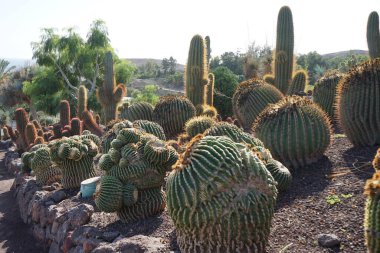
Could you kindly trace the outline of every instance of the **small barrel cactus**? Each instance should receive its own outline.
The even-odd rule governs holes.
[[[380,250],[380,239],[378,235],[380,234],[380,217],[378,209],[380,205],[380,172],[378,171],[373,175],[372,179],[367,180],[364,190],[364,194],[367,196],[365,208],[364,222],[365,240],[366,245],[369,253],[378,253]]]
[[[302,70],[300,70],[295,73],[292,79],[292,81],[288,89],[287,94],[288,95],[299,95],[300,92],[304,92],[307,85],[307,76],[308,78],[306,71]]]
[[[321,158],[323,154],[330,144],[332,134],[331,125],[327,114],[307,98],[296,96],[290,96],[283,99],[278,102],[267,107],[259,116],[253,126],[253,130],[258,138],[264,143],[265,147],[269,149],[274,158],[280,161],[288,167],[296,168],[305,166],[316,161]]]
[[[266,162],[266,167],[273,177],[277,183],[277,188],[279,192],[286,191],[290,187],[292,180],[292,176],[290,172],[283,164],[278,161],[274,159],[269,159],[267,163]]]
[[[198,135],[189,144],[167,179],[167,208],[176,228],[177,241],[182,252],[264,252],[268,239],[277,195],[276,182],[257,156],[243,143],[236,143],[226,136],[206,136]]]
[[[153,117],[153,111],[154,109],[152,105],[146,102],[137,102],[130,105],[127,103],[122,104],[121,108],[120,117],[121,119],[128,120],[132,122],[136,120],[145,120],[152,121]]]
[[[157,123],[146,120],[137,120],[133,122],[133,127],[142,129],[146,132],[152,134],[157,137],[161,140],[165,141],[166,139],[166,137],[163,128],[158,124]]]
[[[170,95],[161,97],[154,109],[153,117],[155,122],[159,124],[163,127],[165,134],[168,138],[174,137],[180,133],[184,130],[185,123],[191,118],[195,116],[195,108],[193,104],[186,97],[180,96],[172,96]]]
[[[372,146],[380,144],[380,62],[380,58],[376,58],[376,59],[368,61],[354,67],[339,83],[337,90],[337,116],[341,127],[348,138],[355,146]]]
[[[80,136],[73,136],[69,138],[65,137],[59,140],[53,141],[49,143],[52,161],[62,169],[63,178],[62,176],[62,184],[64,188],[75,188],[80,187],[81,182],[84,180],[95,176],[95,172],[93,164],[93,157],[97,155],[98,151],[98,146],[92,139],[96,140],[97,143],[101,143],[98,137],[91,134],[86,134],[85,132]]]
[[[282,99],[283,97],[282,93],[278,89],[272,85],[268,84],[260,79],[250,79],[239,84],[235,92],[232,100],[234,113],[239,122],[243,128],[247,130],[251,128],[252,124],[261,112],[271,103],[275,103]]]
[[[216,122],[210,117],[204,116],[199,116],[192,118],[186,122],[185,129],[186,133],[191,137],[193,137],[197,135],[197,134],[201,134],[206,130],[210,128],[215,125]]]

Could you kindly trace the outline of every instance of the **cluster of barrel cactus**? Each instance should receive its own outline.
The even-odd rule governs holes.
[[[106,175],[102,179],[96,194],[95,202],[99,209],[106,212],[116,212],[120,219],[126,223],[142,219],[157,214],[164,210],[166,204],[164,194],[161,189],[166,173],[173,164],[177,161],[178,155],[174,148],[166,145],[165,141],[159,139],[159,137],[145,131],[141,127],[136,128],[129,122],[120,122],[113,125],[113,132],[116,136],[111,143],[111,147],[108,152],[102,155],[99,161],[99,168],[105,171]]]

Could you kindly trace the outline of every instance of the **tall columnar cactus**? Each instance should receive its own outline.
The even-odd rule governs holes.
[[[29,148],[33,145],[37,137],[37,131],[33,123],[28,123],[25,129],[25,140],[28,147]]]
[[[164,182],[165,174],[176,161],[178,156],[174,149],[155,136],[146,132],[140,127],[136,128],[127,121],[117,123],[112,127],[113,132],[116,136],[111,143],[111,147],[108,152],[102,155],[99,161],[99,168],[105,171],[106,176],[102,180],[100,186],[96,194],[95,201],[100,210],[107,212],[117,212],[118,216],[123,222],[127,223],[148,217],[163,211],[165,207],[165,198],[161,188]]]
[[[27,112],[22,108],[18,108],[15,112],[15,118],[17,131],[19,132],[19,135],[16,141],[16,142],[18,149],[23,150],[23,151],[27,150],[28,146],[27,142],[25,138],[25,131],[26,127],[29,122],[29,117]]]
[[[380,232],[380,217],[379,213],[380,199],[380,172],[378,171],[373,175],[372,179],[367,180],[364,190],[364,194],[367,196],[365,208],[364,226],[365,238],[365,242],[369,253],[376,253],[380,251],[380,239],[378,235]]]
[[[206,51],[205,42],[201,35],[195,35],[191,40],[187,63],[185,71],[185,93],[187,98],[196,106],[200,103],[202,105],[206,103],[206,96],[208,80],[208,68],[206,60]]]
[[[159,101],[156,105],[153,112],[153,117],[154,121],[161,125],[163,128],[167,137],[173,137],[177,135],[183,131],[186,121],[195,116],[195,108],[193,104],[186,97],[180,96],[172,96],[170,95],[161,97]]]
[[[244,129],[250,129],[252,126],[252,124],[258,116],[269,104],[277,102],[283,98],[282,94],[277,88],[272,85],[268,84],[260,79],[250,79],[239,84],[233,96],[232,100],[234,113],[239,122]]]
[[[81,120],[82,118],[82,113],[85,111],[87,111],[87,99],[88,101],[87,94],[87,88],[83,85],[81,85],[78,90],[78,111],[77,115]]]
[[[66,100],[62,100],[60,103],[60,124],[62,128],[65,126],[70,124],[70,105],[68,101]]]
[[[300,70],[295,73],[292,79],[291,83],[287,92],[287,95],[299,95],[300,92],[304,92],[307,84],[307,74],[304,70]]]
[[[207,105],[212,106],[213,106],[214,102],[214,86],[215,78],[214,74],[210,73],[208,74],[208,78],[207,93]]]
[[[210,42],[211,44],[210,37],[208,36],[205,37],[206,51],[207,49],[206,53],[206,57],[207,67],[209,71],[209,66],[211,58],[211,46]]]
[[[177,241],[182,252],[264,252],[268,240],[277,194],[276,184],[273,178],[258,157],[243,143],[236,143],[227,137],[221,136],[206,136],[198,135],[189,144],[167,179],[167,203],[168,211],[176,226]]]
[[[313,101],[319,105],[324,111],[328,113],[328,114],[331,119],[335,119],[335,110],[336,94],[338,83],[342,79],[343,75],[337,71],[330,71],[325,74],[322,78],[317,81],[314,87],[313,94]]]
[[[380,58],[376,58],[376,59],[368,61],[355,67],[339,82],[337,90],[337,116],[341,127],[351,142],[356,146],[371,146],[380,144]]]
[[[274,158],[289,167],[296,168],[305,166],[316,161],[321,158],[329,145],[332,134],[331,125],[327,114],[307,98],[295,96],[288,96],[276,103],[269,106],[259,115],[253,126],[253,130],[258,138],[264,143],[265,147],[269,149]]]
[[[114,70],[114,65],[112,56],[112,52],[106,52],[104,63],[105,67],[104,81],[103,85],[98,88],[97,92],[97,96],[98,100],[102,106],[103,114],[102,118],[105,124],[117,118],[117,106],[118,104],[126,94],[126,87],[122,84],[116,85]]]
[[[94,135],[85,133],[80,136],[73,136],[69,138],[65,137],[59,140],[53,141],[49,143],[51,157],[52,161],[62,169],[62,184],[64,188],[75,188],[80,187],[81,182],[84,180],[95,176],[95,171],[93,165],[93,157],[97,155],[98,151],[98,145],[92,140],[94,139],[97,143],[101,143],[98,137]]]
[[[374,11],[374,12],[370,13],[368,20],[367,27],[367,43],[368,45],[370,58],[373,59],[380,57],[380,40],[379,21],[379,17],[378,13]]]
[[[81,135],[82,131],[82,123],[79,118],[72,118],[70,123],[71,129],[71,135]]]
[[[132,104],[126,103],[122,104],[121,108],[119,109],[121,110],[120,114],[120,118],[128,120],[132,122],[136,120],[147,120],[152,121],[153,116],[153,109],[154,109],[152,105],[146,102],[137,102]]]
[[[275,85],[282,93],[286,94],[289,86],[292,79],[293,70],[294,32],[292,14],[291,9],[287,6],[285,6],[280,9],[278,16],[277,23],[277,33],[275,55]]]
[[[100,137],[103,133],[104,132],[96,122],[91,112],[87,111],[84,111],[82,114],[82,118],[84,126],[92,133]]]

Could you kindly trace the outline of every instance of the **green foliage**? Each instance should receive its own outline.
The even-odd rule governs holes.
[[[341,200],[338,195],[330,195],[326,197],[326,202],[331,205],[333,205],[337,204],[341,202]]]
[[[132,93],[133,101],[138,102],[146,102],[151,104],[154,105],[158,102],[159,98],[158,94],[157,96],[157,91],[158,87],[156,85],[152,84],[150,85],[146,85],[142,91],[136,90],[135,89]]]
[[[7,81],[8,78],[10,77],[11,71],[15,69],[17,67],[13,66],[9,66],[10,62],[3,59],[0,59],[0,85]]]
[[[136,74],[137,73],[137,69],[136,65],[131,62],[127,60],[121,60],[115,64],[115,71],[116,79],[116,83],[122,83],[126,85],[127,84],[131,82],[133,78]]]
[[[176,73],[167,76],[165,80],[165,84],[166,83],[170,86],[177,89],[185,87],[184,86],[184,76],[182,72],[174,72]]]
[[[157,63],[151,60],[148,60],[146,63],[140,66],[138,66],[138,78],[145,79],[161,77],[161,72],[160,67]]]

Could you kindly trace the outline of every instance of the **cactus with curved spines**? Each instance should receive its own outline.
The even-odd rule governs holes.
[[[153,115],[154,121],[162,126],[167,137],[171,138],[177,135],[183,131],[186,121],[195,116],[195,109],[194,105],[190,101],[190,100],[183,96],[172,96],[170,95],[161,97],[159,101],[156,105],[154,109]]]
[[[331,119],[335,119],[335,109],[336,93],[338,84],[341,79],[345,76],[337,71],[329,71],[321,78],[316,82],[314,87],[313,94],[313,101],[317,104],[328,114]]]
[[[279,192],[286,191],[290,186],[292,182],[292,176],[290,172],[283,164],[278,161],[274,159],[269,159],[267,163],[265,165],[268,170],[276,181],[277,183],[277,188]]]
[[[306,71],[302,70],[300,70],[295,73],[292,79],[291,83],[287,92],[287,95],[297,95],[301,92],[304,92],[307,84],[307,75]]]
[[[380,57],[380,40],[379,21],[379,17],[378,13],[374,11],[370,13],[367,24],[367,42],[369,50],[369,55],[371,59],[374,59]]]
[[[165,141],[166,139],[166,137],[163,128],[158,124],[157,123],[146,120],[137,120],[133,122],[133,127],[142,129],[146,132],[154,135],[160,139]]]
[[[267,74],[263,76],[263,80],[267,83],[273,85],[275,84],[275,80],[274,75],[268,74]]]
[[[100,137],[104,132],[96,122],[91,112],[87,111],[84,111],[82,114],[82,118],[83,124],[86,128],[88,130],[92,133]]]
[[[60,103],[60,124],[62,128],[65,126],[70,124],[70,105],[68,101],[66,100],[62,100]]]
[[[112,120],[117,119],[117,106],[126,93],[126,87],[122,84],[116,85],[114,70],[114,65],[111,51],[105,54],[105,58],[104,62],[105,68],[104,81],[103,85],[98,88],[97,92],[97,96],[98,100],[102,106],[103,114],[103,119],[106,124]]]
[[[199,104],[202,105],[206,103],[206,96],[208,80],[208,65],[206,61],[206,53],[205,40],[199,35],[195,35],[191,41],[190,46],[187,63],[185,70],[185,79],[184,77],[185,85],[185,93],[187,98],[196,106]]]
[[[211,118],[207,116],[199,116],[192,118],[186,122],[185,129],[186,132],[191,138],[197,135],[197,134],[201,134],[206,130],[210,128],[216,124],[216,122]]]
[[[115,139],[117,135],[116,132],[123,128],[130,128],[133,126],[131,122],[127,120],[117,122],[118,120],[110,123],[110,124],[106,127],[110,129],[101,137],[101,146],[102,150],[101,150],[103,154],[108,153],[108,152],[111,147],[111,142]]]
[[[372,163],[374,169],[376,170],[380,170],[380,148],[379,148]]]
[[[3,132],[2,140],[5,141],[10,139],[11,138],[9,134],[8,128],[6,127],[4,127],[2,128]]]
[[[208,76],[208,81],[209,79],[207,86],[207,94],[206,101],[207,105],[213,106],[214,102],[214,89],[215,77],[213,73],[209,73]]]
[[[126,119],[132,122],[136,120],[147,120],[152,121],[153,117],[153,111],[154,109],[152,105],[146,102],[137,102],[130,105],[127,103],[122,104],[121,108],[120,117],[120,118],[125,119]]]
[[[372,146],[380,144],[380,62],[380,58],[376,58],[376,59],[365,62],[352,68],[348,74],[339,82],[337,89],[337,97],[336,114],[341,128],[347,136],[350,141],[356,146]]]
[[[250,79],[239,84],[233,96],[232,102],[233,106],[233,110],[235,115],[239,122],[242,126],[246,130],[251,128],[253,123],[258,116],[269,104],[277,102],[283,98],[283,94],[274,86],[267,83],[260,79]]]
[[[29,123],[26,125],[25,132],[25,140],[28,147],[31,147],[34,143],[37,137],[37,131],[34,124],[33,123]]]
[[[380,203],[380,171],[376,171],[371,179],[367,180],[366,184],[364,188],[364,195],[367,196],[365,208],[364,222],[365,242],[367,249],[369,253],[375,253],[379,252],[380,248],[380,238],[377,236],[380,232],[380,216],[378,211]]]
[[[258,138],[264,143],[265,147],[269,149],[274,158],[278,160],[287,167],[298,168],[312,163],[321,158],[323,154],[330,144],[332,133],[330,121],[326,113],[307,98],[296,96],[288,96],[276,103],[269,106],[259,115],[253,126],[253,130]]]
[[[79,89],[78,90],[78,114],[77,114],[80,119],[82,119],[82,113],[85,111],[87,111],[87,104],[88,100],[87,95],[87,89],[84,85],[80,85]]]
[[[16,142],[18,149],[25,151],[28,147],[28,144],[25,138],[25,131],[26,127],[29,122],[29,117],[27,112],[22,108],[18,108],[17,110],[16,108],[15,115],[16,127],[19,134],[19,136],[15,139],[17,139]]]
[[[74,136],[67,138],[65,137],[59,140],[55,141],[49,143],[52,161],[58,165],[62,170],[62,184],[64,188],[75,188],[80,187],[81,182],[84,180],[95,176],[95,171],[93,165],[93,157],[97,155],[98,151],[98,147],[95,142],[90,139],[98,139],[96,140],[100,144],[100,140],[94,135],[89,138],[85,133],[80,136]]]
[[[206,136],[198,135],[189,144],[167,179],[167,208],[176,228],[177,241],[182,252],[265,252],[265,247],[267,243],[277,195],[275,181],[258,157],[253,153],[242,143],[236,143],[226,136]]]
[[[120,219],[126,223],[148,217],[163,211],[165,207],[165,199],[161,189],[164,182],[165,174],[177,160],[178,156],[177,152],[171,147],[157,137],[146,132],[143,128],[128,121],[124,121],[115,124],[107,133],[109,138],[113,136],[108,152],[102,155],[99,161],[99,168],[104,171],[106,175],[117,181],[117,189],[112,185],[105,187],[102,181],[96,195],[96,204],[101,210],[111,212],[116,211]],[[149,121],[135,121],[139,123],[146,123]],[[108,206],[108,201],[112,202]]]

